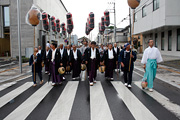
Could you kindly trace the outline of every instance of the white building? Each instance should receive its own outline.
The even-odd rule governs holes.
[[[75,45],[78,45],[78,36],[76,35],[72,35],[71,38],[71,43]]]
[[[114,29],[112,29],[112,30],[108,32],[108,36],[106,38],[108,43],[112,43],[117,43],[118,46],[123,45],[128,42],[128,38],[127,34],[128,36],[128,31],[129,31],[128,27],[124,27],[126,28],[117,28],[116,31],[116,42],[115,42],[114,35]]]
[[[180,6],[180,0],[141,0],[141,2],[139,6],[135,9],[134,20],[134,34],[141,34],[142,32],[143,38],[143,49],[145,49],[148,45],[147,41],[151,38],[154,39],[155,45],[160,50],[163,55],[180,56],[180,9],[179,4]]]

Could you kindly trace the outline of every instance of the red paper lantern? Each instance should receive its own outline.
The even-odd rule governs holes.
[[[89,15],[89,27],[90,31],[94,29],[94,13],[92,11]]]
[[[63,23],[61,24],[62,30],[62,34],[65,35],[66,35],[66,32],[65,23]]]
[[[56,21],[56,26],[57,32],[60,32],[60,20],[58,18]]]
[[[48,14],[44,12],[43,11],[42,16],[43,26],[46,31],[50,30],[49,29]]]
[[[110,22],[109,11],[105,11],[104,14],[105,18],[104,21],[106,26],[109,26],[110,24]]]
[[[88,27],[88,23],[86,23],[85,31],[86,35],[89,35],[90,31]]]
[[[67,13],[66,18],[67,16],[67,30],[68,34],[71,34],[74,26],[73,25],[72,14],[71,13]]]

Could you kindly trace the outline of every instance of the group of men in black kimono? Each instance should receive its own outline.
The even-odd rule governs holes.
[[[59,74],[58,70],[60,67],[64,67],[66,69],[67,66],[70,66],[70,70],[65,72],[67,73],[65,74],[71,73],[72,70],[72,78],[73,80],[78,79],[80,78],[81,68],[81,64],[85,64],[87,69],[87,75],[89,79],[89,83],[92,87],[96,82],[97,71],[100,66],[105,66],[105,78],[108,80],[114,80],[113,77],[113,73],[114,69],[119,69],[119,64],[121,65],[121,69],[124,73],[124,78],[125,86],[130,87],[131,87],[133,69],[134,65],[134,61],[136,60],[136,55],[132,50],[132,55],[131,53],[130,44],[128,43],[124,45],[124,49],[120,50],[117,46],[117,44],[111,45],[113,44],[108,44],[105,48],[102,44],[100,48],[95,44],[97,43],[93,41],[89,43],[85,40],[82,47],[78,48],[74,44],[73,46],[67,45],[66,48],[61,44],[57,47],[57,43],[50,43],[52,44],[47,43],[46,48],[46,50],[42,53],[38,52],[38,48],[34,48],[34,54],[31,56],[30,61],[30,65],[32,65],[32,70],[34,86],[36,86],[36,79],[34,79],[34,63],[35,65],[35,73],[38,73],[39,77],[41,81],[40,84],[44,83],[43,82],[42,77],[42,67],[41,63],[44,62],[45,66],[45,73],[49,75],[49,78],[53,79],[52,80],[52,86],[62,84],[62,81],[66,79],[65,78],[64,74]]]

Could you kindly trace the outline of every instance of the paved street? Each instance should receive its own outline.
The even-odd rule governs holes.
[[[110,119],[119,120],[134,120],[132,119],[141,120],[153,120],[157,119],[162,120],[176,120],[180,119],[180,89],[165,83],[157,79],[155,81],[154,92],[150,93],[146,90],[142,90],[140,86],[140,81],[142,78],[143,73],[141,71],[135,70],[133,77],[133,83],[131,89],[126,88],[123,84],[123,77],[121,72],[120,74],[114,73],[115,81],[108,81],[104,79],[104,74],[98,72],[97,82],[94,86],[90,87],[87,79],[81,79],[76,81],[72,81],[71,75],[66,75],[66,81],[64,81],[62,85],[54,87],[51,86],[51,84],[47,83],[47,75],[43,75],[45,82],[42,86],[32,87],[32,81],[30,73],[23,77],[26,79],[17,79],[16,81],[4,84],[0,86],[0,114],[0,119],[7,119],[5,120],[18,119],[16,120],[25,119],[31,120],[48,119],[53,120],[60,119],[64,120],[68,119],[73,120],[112,120]]]

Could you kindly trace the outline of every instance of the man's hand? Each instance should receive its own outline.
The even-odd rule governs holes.
[[[36,53],[35,51],[33,55],[36,57]]]
[[[72,66],[72,63],[70,63],[70,66]]]
[[[35,63],[36,62],[33,62],[33,66]]]
[[[85,61],[85,64],[88,64],[88,61]]]
[[[116,66],[118,63],[118,61],[116,61]]]
[[[61,64],[60,62],[60,66],[63,66],[62,62]]]
[[[144,64],[143,68],[146,69],[146,64]]]
[[[135,57],[131,54],[130,57],[133,58]]]
[[[124,67],[124,65],[121,61],[121,66]]]

